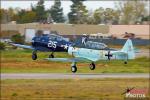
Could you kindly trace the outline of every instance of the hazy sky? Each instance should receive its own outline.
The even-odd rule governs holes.
[[[37,2],[36,0],[34,1],[18,1],[12,0],[8,1],[8,0],[6,1],[1,1],[1,8],[6,8],[6,9],[10,7],[14,8],[18,7],[24,9],[30,9],[31,5],[31,2],[34,6]],[[84,5],[86,5],[88,10],[94,10],[100,7],[107,8],[115,8],[115,2],[113,1],[99,1],[93,0],[95,1],[90,0],[92,1],[88,1],[84,2]],[[72,2],[68,0],[63,1],[63,0],[61,1],[64,13],[64,14],[68,14],[66,13],[70,12],[70,5],[72,5]],[[49,9],[54,3],[54,1],[52,0],[48,1],[45,1],[44,6],[45,4],[46,9]]]

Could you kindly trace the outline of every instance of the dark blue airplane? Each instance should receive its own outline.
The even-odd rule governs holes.
[[[67,52],[69,46],[73,46],[73,43],[68,41],[63,37],[59,35],[53,34],[48,34],[50,35],[45,35],[33,37],[32,42],[32,46],[19,44],[13,43],[9,43],[14,46],[28,49],[32,49],[33,50],[32,55],[32,59],[35,60],[37,59],[37,51],[46,52],[52,52],[49,56],[49,58],[54,58],[54,52]]]

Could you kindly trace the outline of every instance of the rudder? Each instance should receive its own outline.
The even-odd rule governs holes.
[[[128,55],[127,54],[128,58],[129,59],[134,59],[135,57],[134,46],[133,48],[132,40],[130,39],[128,39],[125,44],[121,50],[123,52],[127,53]]]

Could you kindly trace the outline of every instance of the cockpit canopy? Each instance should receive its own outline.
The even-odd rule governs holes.
[[[62,41],[64,41],[62,40],[67,41],[67,39],[59,35],[53,34],[49,34],[49,39],[51,40]]]
[[[91,41],[87,41],[86,44],[87,49],[88,48],[99,49],[103,49],[107,48],[107,45],[103,43],[95,42]]]
[[[59,35],[53,34],[44,34],[41,36],[37,36],[32,39],[32,40],[36,41],[40,41],[44,40],[49,41],[49,40],[58,41],[70,41],[68,39],[63,37]]]

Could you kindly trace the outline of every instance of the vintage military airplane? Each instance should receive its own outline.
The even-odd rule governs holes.
[[[76,63],[79,62],[89,62],[90,64],[90,69],[93,70],[94,70],[96,66],[95,67],[95,62],[99,61],[100,60],[108,60],[113,59],[124,60],[124,64],[127,64],[127,60],[129,59],[133,59],[135,58],[135,54],[132,42],[130,39],[128,39],[125,44],[121,50],[116,50],[106,49],[104,48],[100,50],[90,49],[85,48],[81,48],[70,46],[68,48],[68,53],[73,56],[75,57],[73,58],[45,58],[45,60],[54,61],[71,62],[72,62],[71,66],[71,70],[74,74],[77,70]]]
[[[109,50],[115,50],[117,49],[109,48],[108,47],[105,43],[100,42],[96,42],[89,40],[88,36],[86,36],[88,35],[84,36],[81,38],[76,39],[76,41],[74,41],[74,45],[75,47],[84,48],[98,50],[104,50],[102,49]]]
[[[37,51],[48,52],[52,52],[49,56],[50,58],[54,58],[54,52],[62,52],[66,51],[67,52],[69,46],[73,45],[73,43],[68,41],[63,37],[59,35],[53,34],[48,34],[50,35],[45,35],[33,37],[32,42],[32,46],[19,44],[13,43],[8,43],[14,46],[22,48],[31,49],[33,50],[32,55],[32,59],[35,60],[37,59]]]
[[[106,48],[108,49],[110,49],[106,47],[108,46],[103,43],[89,41],[85,41],[85,40],[84,38],[84,43],[83,42],[83,38],[81,42],[79,39],[79,41],[76,39],[78,41],[74,42],[70,42],[68,41],[63,37],[59,35],[53,34],[44,35],[44,34],[41,36],[39,36],[33,37],[32,42],[32,46],[19,44],[13,43],[8,43],[14,46],[27,49],[31,49],[33,50],[32,55],[32,59],[35,60],[37,59],[37,51],[46,52],[52,52],[49,56],[49,58],[54,58],[54,52],[66,52],[68,51],[68,47],[71,46],[82,47],[92,49],[98,49],[98,50]],[[85,45],[86,42],[87,45]]]

